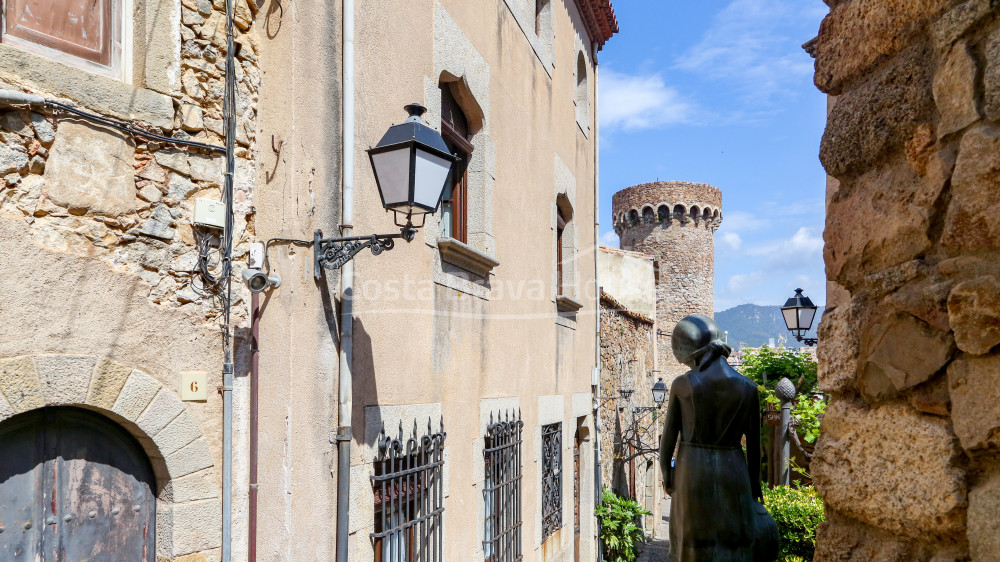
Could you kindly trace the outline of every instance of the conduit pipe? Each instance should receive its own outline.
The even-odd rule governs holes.
[[[594,63],[594,121],[593,128],[594,150],[593,162],[594,220],[595,312],[596,317],[595,326],[595,372],[592,388],[595,436],[594,443],[594,487],[595,506],[602,505],[601,458],[602,439],[601,434],[600,402],[597,398],[600,392],[601,362],[601,312],[600,295],[601,291],[599,271],[600,234],[599,229],[599,142],[598,67],[596,58],[598,47],[595,41],[592,45],[592,59]],[[598,562],[603,562],[603,551],[600,538],[600,520],[595,517],[597,525],[596,541]]]
[[[341,267],[340,287],[341,310],[340,319],[339,386],[339,397],[337,441],[338,452],[337,517],[337,562],[348,562],[350,487],[350,448],[352,437],[351,421],[352,415],[353,299],[354,275],[353,261],[349,261]],[[342,112],[342,209],[341,236],[353,236],[353,218],[355,113],[354,106],[355,98],[354,63],[355,5],[354,0],[342,0],[343,37],[342,64],[343,79]]]
[[[258,476],[258,389],[259,357],[259,293],[253,292],[251,298],[251,352],[250,375],[250,433],[249,438],[250,446],[249,487],[249,515],[248,558],[249,562],[256,562],[257,530]]]

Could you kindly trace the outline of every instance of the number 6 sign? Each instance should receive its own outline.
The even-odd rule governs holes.
[[[181,383],[181,401],[207,401],[207,373],[204,371],[188,371],[181,373],[182,380]]]

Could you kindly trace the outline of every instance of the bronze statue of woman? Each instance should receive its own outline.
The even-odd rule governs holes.
[[[760,413],[757,385],[730,367],[725,360],[732,349],[720,339],[722,332],[718,324],[707,316],[696,314],[682,319],[672,331],[672,349],[677,360],[692,369],[672,382],[667,413],[660,445],[660,462],[664,488],[671,497],[670,516],[670,545],[673,562],[762,561],[776,560],[778,553],[776,524],[761,504],[760,465]],[[742,445],[744,437],[746,449],[745,455]]]

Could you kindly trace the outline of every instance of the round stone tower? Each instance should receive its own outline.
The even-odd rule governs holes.
[[[714,234],[722,221],[720,189],[707,184],[673,181],[637,184],[615,193],[612,200],[614,230],[620,237],[621,249],[653,255],[656,261],[657,304],[656,309],[658,366],[661,376],[668,382],[688,370],[673,358],[670,336],[676,323],[689,314],[700,313],[712,317],[714,310]]]

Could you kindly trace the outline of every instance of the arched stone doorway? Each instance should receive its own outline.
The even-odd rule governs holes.
[[[221,486],[209,449],[208,443],[193,415],[174,393],[155,377],[107,358],[89,355],[39,354],[0,359],[0,432],[23,416],[64,408],[91,415],[130,435],[142,450],[153,472],[155,485],[148,487],[157,496],[154,503],[156,528],[149,528],[148,559],[155,560],[158,556],[169,560],[196,552],[213,557],[221,545],[222,512],[219,491]],[[4,549],[11,527],[1,522],[5,527],[0,534],[0,560],[21,560],[8,556]],[[80,556],[63,558],[68,560],[97,559],[124,560],[141,560],[128,556],[96,557]],[[0,444],[0,457],[8,457],[6,445]],[[0,496],[0,515],[5,503]]]
[[[80,408],[56,407],[39,409],[12,417],[0,424],[0,521],[0,558],[7,560],[97,560],[102,559],[155,560],[156,481],[150,462],[139,442],[122,428],[104,416]]]

